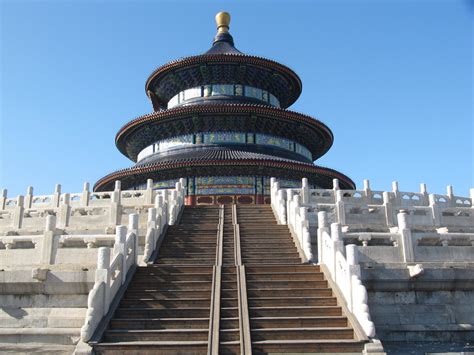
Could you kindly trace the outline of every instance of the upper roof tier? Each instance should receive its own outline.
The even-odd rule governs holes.
[[[214,98],[212,94],[206,95],[204,85],[219,85],[234,84],[263,90],[263,101],[266,97],[276,97],[279,106],[286,109],[297,100],[302,90],[302,83],[297,74],[289,68],[277,62],[264,58],[244,54],[235,48],[233,38],[229,32],[230,14],[223,12],[216,14],[217,31],[212,47],[203,54],[179,59],[168,63],[155,70],[148,79],[145,86],[147,94],[151,100],[155,111],[169,108],[169,101],[187,90],[202,87],[202,95],[195,95],[193,100],[184,104],[209,103],[215,101],[220,103],[224,100],[235,103],[253,102],[256,98],[248,96],[244,93],[237,94],[238,87],[232,95],[219,95]]]

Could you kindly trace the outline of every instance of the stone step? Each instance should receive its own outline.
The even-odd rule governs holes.
[[[197,289],[201,290],[210,289],[212,285],[212,282],[198,281],[185,281],[162,283],[138,282],[133,280],[130,286],[137,291],[144,291],[153,292],[156,290],[192,290]]]
[[[330,328],[273,328],[251,329],[251,335],[252,341],[269,340],[282,340],[286,339],[297,340],[303,340],[336,339],[340,340],[345,339],[352,339],[354,335],[352,328],[342,327],[332,327]]]
[[[136,307],[138,308],[118,308],[115,313],[113,317],[122,318],[144,318],[148,319],[155,318],[202,318],[209,317],[209,307],[188,307],[164,309],[158,309],[142,308]]]
[[[364,347],[364,343],[353,340],[340,339],[316,340],[311,340],[305,339],[303,340],[274,340],[252,341],[252,349],[254,354],[269,353],[333,353],[342,354],[347,353],[356,354],[360,354]]]
[[[177,281],[212,281],[212,274],[200,274],[196,273],[194,274],[173,274],[157,275],[153,274],[141,275],[137,275],[136,280],[144,281],[145,280],[160,282]]]
[[[329,297],[333,296],[331,289],[327,288],[315,289],[317,288],[296,288],[292,289],[286,288],[270,288],[266,289],[258,288],[248,288],[247,293],[248,297],[296,297],[300,296],[302,297],[306,296],[323,297]],[[249,285],[246,286],[250,287]]]
[[[134,308],[139,307],[143,308],[160,309],[164,309],[184,307],[209,307],[210,303],[210,298],[192,298],[186,299],[182,298],[178,299],[163,299],[159,300],[153,299],[142,298],[140,299],[131,299],[133,300],[126,299],[122,300],[120,304],[120,308]]]
[[[159,258],[158,257],[157,263],[160,264],[170,264],[197,265],[213,265],[215,261],[216,260],[212,260],[206,259],[202,260],[198,258],[190,259],[191,258],[185,259],[186,258],[179,259]]]
[[[125,294],[125,299],[135,299],[145,297],[157,299],[184,298],[202,298],[211,296],[211,287],[208,287],[208,289],[193,289],[195,288],[180,290],[173,289],[153,290],[149,291],[141,290],[127,290]]]
[[[336,306],[338,301],[333,297],[253,297],[248,299],[249,307],[260,307],[283,306],[288,306],[286,307],[295,306]]]
[[[137,330],[107,330],[104,335],[104,340],[108,342],[139,341],[206,341],[208,338],[209,329],[188,329],[159,329]]]
[[[114,355],[124,355],[137,354],[148,355],[157,354],[176,355],[180,354],[193,355],[201,355],[207,352],[208,342],[207,340],[205,341],[142,341],[101,343],[94,345],[94,349],[101,354]]]
[[[183,265],[165,265],[151,264],[145,267],[141,267],[138,269],[144,271],[150,270],[150,272],[156,272],[187,273],[197,273],[208,272],[213,273],[213,267],[198,265],[187,266]]]
[[[149,318],[145,319],[141,318],[112,318],[110,325],[110,329],[188,329],[208,329],[209,325],[209,318],[155,318],[151,319]]]
[[[324,306],[320,307],[316,306],[308,306],[278,307],[272,306],[274,307],[249,307],[249,313],[251,318],[260,317],[292,317],[309,316],[313,317],[328,316],[341,316],[342,314],[341,307],[337,306]]]
[[[257,281],[251,280],[247,280],[247,288],[258,289],[271,289],[275,288],[279,289],[284,288],[289,289],[306,288],[310,287],[319,288],[327,288],[327,281],[323,280],[313,281],[289,280],[285,281],[279,280],[261,280]]]
[[[277,260],[269,258],[265,258],[262,256],[261,258],[255,257],[245,257],[243,256],[241,261],[245,264],[272,264],[270,263],[282,265],[283,264],[297,264],[301,263],[301,259],[296,257],[292,258],[279,259]]]
[[[0,344],[5,343],[43,343],[59,345],[76,345],[80,337],[80,328],[13,328],[8,328],[2,327],[0,330]]]
[[[55,308],[43,307],[45,308],[35,307],[31,308],[27,307],[7,307],[2,305],[0,308],[0,329],[5,328],[80,328],[84,323],[87,310],[84,304],[84,308],[63,308],[61,307]]]
[[[309,281],[324,280],[324,275],[321,273],[309,273],[303,272],[299,273],[291,272],[286,273],[247,273],[245,279],[254,281],[263,280],[288,280],[297,281],[295,280]]]
[[[302,264],[291,266],[265,265],[251,266],[246,266],[246,274],[252,273],[256,273],[291,272],[295,273],[302,272],[306,273],[308,272],[312,272],[316,273],[321,271],[318,265]]]
[[[308,328],[327,327],[325,328],[334,327],[348,327],[348,321],[346,317],[342,316],[307,317],[305,315],[300,317],[258,317],[250,318],[250,324],[252,329],[261,328],[276,328],[280,327],[287,328]]]

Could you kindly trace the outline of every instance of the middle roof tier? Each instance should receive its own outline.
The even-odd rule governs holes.
[[[151,113],[140,117],[128,123],[119,130],[116,137],[116,144],[119,150],[133,161],[137,162],[140,152],[159,141],[163,141],[175,137],[200,133],[221,132],[252,133],[281,138],[291,141],[309,151],[312,160],[316,160],[329,150],[333,142],[333,135],[330,129],[323,123],[309,116],[291,111],[264,105],[242,104],[217,104],[213,105],[198,105],[182,106],[171,109]]]

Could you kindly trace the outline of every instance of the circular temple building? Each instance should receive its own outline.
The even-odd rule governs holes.
[[[94,191],[113,190],[114,181],[120,180],[124,189],[145,189],[147,179],[153,179],[155,189],[172,187],[181,177],[187,180],[187,204],[261,204],[270,202],[270,177],[276,177],[283,187],[296,187],[301,185],[301,178],[307,177],[312,188],[332,188],[332,179],[339,179],[341,189],[352,189],[356,187],[350,178],[334,170],[314,165],[314,161],[326,153],[333,143],[333,134],[325,124],[309,116],[286,109],[297,100],[303,87],[300,78],[290,68],[271,60],[245,54],[235,48],[233,39],[229,32],[230,15],[222,12],[216,15],[217,31],[212,47],[205,53],[173,61],[158,68],[150,75],[145,86],[146,92],[153,105],[154,112],[132,120],[120,129],[116,136],[116,145],[121,152],[137,164],[132,167],[114,172],[100,179],[95,185]]]

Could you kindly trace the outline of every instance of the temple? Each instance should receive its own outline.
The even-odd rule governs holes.
[[[0,192],[0,354],[187,354],[359,354],[363,355],[436,354],[472,354],[474,337],[474,187],[468,195],[455,194],[451,185],[445,194],[429,193],[427,185],[421,183],[419,192],[401,190],[396,180],[389,191],[374,190],[367,179],[357,191],[353,182],[341,173],[312,164],[329,149],[333,140],[332,133],[321,121],[287,110],[301,92],[301,81],[293,71],[275,62],[243,54],[235,48],[229,30],[230,16],[226,13],[217,14],[218,31],[211,49],[202,55],[181,59],[156,69],[145,85],[155,112],[127,123],[119,132],[115,141],[120,151],[137,163],[134,167],[115,172],[99,180],[92,192],[87,181],[80,192],[67,193],[57,184],[53,194],[39,196],[30,185],[25,195],[9,196],[6,188]]]
[[[217,33],[210,49],[202,54],[173,61],[156,69],[146,81],[145,90],[153,106],[154,112],[131,121],[121,128],[115,137],[119,151],[136,163],[132,168],[120,170],[105,176],[96,183],[94,191],[112,190],[114,181],[120,180],[125,189],[145,189],[147,179],[154,179],[154,189],[172,188],[181,177],[186,178],[187,194],[187,204],[270,204],[270,176],[278,178],[282,187],[298,187],[303,177],[307,177],[312,188],[330,188],[335,177],[340,181],[341,188],[352,189],[356,187],[350,178],[334,170],[314,165],[313,162],[326,153],[333,143],[333,134],[325,124],[309,116],[287,110],[298,98],[302,90],[301,80],[290,68],[271,60],[245,54],[235,48],[233,39],[229,31],[230,15],[224,11],[216,15]]]

